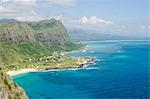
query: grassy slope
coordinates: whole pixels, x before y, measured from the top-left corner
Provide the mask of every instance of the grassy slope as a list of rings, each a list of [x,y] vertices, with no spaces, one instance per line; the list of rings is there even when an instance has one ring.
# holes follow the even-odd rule
[[[35,63],[38,59],[47,55],[51,55],[52,53],[56,51],[58,52],[65,51],[69,51],[78,49],[82,46],[79,44],[75,44],[71,42],[67,33],[67,31],[63,24],[60,21],[53,19],[49,20],[47,20],[36,22],[20,22],[4,23],[0,24],[0,64],[4,65],[4,69],[8,70],[17,69],[23,68],[30,67],[30,65],[37,65],[37,63]],[[31,62],[29,61],[32,60]]]
[[[28,99],[28,98],[25,94],[24,90],[20,88],[17,84],[13,83],[4,71],[0,69],[0,99]]]
[[[0,63],[4,65],[4,69],[7,70],[17,70],[23,68],[33,68],[38,66],[40,68],[48,68],[48,66],[55,66],[59,65],[57,63],[59,62],[50,62],[45,63],[45,61],[39,62],[39,61],[37,62],[38,59],[44,57],[44,56],[48,56],[52,55],[52,53],[56,51],[59,52],[65,51],[69,51],[80,48],[80,45],[77,46],[71,43],[67,44],[63,46],[49,47],[48,48],[42,44],[40,43],[29,44],[27,43],[22,43],[18,45],[10,45],[4,44],[0,44]],[[71,61],[67,61],[68,63],[70,62],[71,64]],[[74,63],[73,62],[72,66],[74,66]],[[53,60],[55,58],[54,56]],[[72,60],[72,58],[69,59]],[[76,59],[75,62],[77,62]],[[66,65],[61,65],[64,66]],[[67,65],[70,66],[71,66],[71,65]]]
[[[0,62],[3,63],[8,64],[12,62],[15,63],[22,62],[25,60],[23,59],[35,58],[43,55],[48,53],[48,51],[43,45],[39,43],[33,44],[21,43],[23,44],[15,45],[10,45],[4,44],[0,44]]]
[[[37,25],[40,23],[32,23],[30,28],[26,23],[19,22],[0,24],[0,66],[2,65],[4,70],[6,71],[11,70],[18,70],[24,68],[37,68],[41,69],[50,68],[63,68],[74,67],[80,64],[78,63],[84,61],[84,57],[79,60],[78,58],[64,57],[60,57],[64,59],[63,60],[59,61],[59,56],[60,55],[49,58],[49,56],[53,56],[52,53],[57,51],[58,52],[76,50],[82,47],[82,45],[75,44],[70,41],[65,28],[60,22],[56,22],[56,20],[52,20],[49,22],[45,21],[41,22],[41,25]],[[5,72],[0,69],[0,99],[27,99],[27,96],[26,96],[24,91],[16,84],[11,81]],[[46,43],[48,44],[41,43],[44,42],[40,39],[37,39],[35,35],[39,32],[43,32],[41,37],[47,37],[49,38],[44,38],[44,40],[46,39],[51,42]],[[38,60],[41,59],[43,60]]]

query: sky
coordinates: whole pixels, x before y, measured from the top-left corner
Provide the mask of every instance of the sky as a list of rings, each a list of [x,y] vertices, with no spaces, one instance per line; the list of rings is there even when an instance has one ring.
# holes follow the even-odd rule
[[[68,28],[78,28],[86,30],[94,30],[98,32],[98,33],[117,34],[123,35],[144,37],[150,36],[149,34],[150,30],[150,1],[148,0],[0,0],[0,19],[8,18],[15,19],[22,21],[37,21],[46,19],[55,18],[62,21],[64,25]]]

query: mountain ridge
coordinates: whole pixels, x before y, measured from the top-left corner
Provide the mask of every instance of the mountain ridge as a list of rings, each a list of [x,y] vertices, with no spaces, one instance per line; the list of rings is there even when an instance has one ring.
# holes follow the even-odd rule
[[[71,40],[79,42],[86,41],[96,41],[111,40],[147,40],[150,38],[148,37],[135,37],[124,35],[114,34],[106,33],[102,33],[98,31],[92,30],[79,29],[75,28],[71,28],[70,30],[69,28],[69,35],[71,39]]]
[[[0,66],[0,98],[3,99],[28,99],[27,95],[26,94],[23,89],[18,86],[17,84],[13,83],[9,77],[5,72],[11,70],[17,70],[25,68],[30,68],[31,64],[35,69],[37,64],[42,62],[38,60],[41,58],[49,56],[55,52],[69,51],[78,49],[82,46],[78,44],[76,44],[70,40],[67,29],[65,27],[61,22],[61,21],[55,19],[51,19],[49,20],[45,20],[37,22],[26,22],[16,21],[6,20],[2,22],[0,22],[0,63],[3,67],[2,69]],[[43,65],[44,67],[44,62]]]
[[[25,58],[35,58],[49,54],[55,51],[68,51],[72,50],[77,49],[79,48],[78,44],[73,43],[70,39],[68,33],[68,32],[64,25],[58,20],[54,19],[49,19],[51,20],[47,20],[36,22],[19,22],[21,21],[12,22],[0,23],[0,62],[4,64],[8,64],[11,62],[18,63],[16,62],[21,62],[25,60]]]

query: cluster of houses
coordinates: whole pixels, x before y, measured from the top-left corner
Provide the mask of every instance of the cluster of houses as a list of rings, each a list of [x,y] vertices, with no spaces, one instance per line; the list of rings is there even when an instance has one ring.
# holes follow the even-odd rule
[[[63,61],[64,60],[64,56],[60,54],[57,53],[59,52],[53,52],[52,55],[42,57],[36,60],[36,62],[44,62],[42,61],[47,62],[56,62]],[[31,61],[30,59],[29,61]]]

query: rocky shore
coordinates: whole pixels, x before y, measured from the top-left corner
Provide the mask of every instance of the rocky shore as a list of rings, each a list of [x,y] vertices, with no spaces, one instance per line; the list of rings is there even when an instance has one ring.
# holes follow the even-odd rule
[[[77,65],[78,66],[69,67],[55,66],[51,66],[47,68],[44,69],[30,68],[21,69],[16,71],[15,70],[13,71],[7,71],[7,74],[10,76],[14,76],[26,73],[33,72],[43,72],[50,71],[65,70],[69,70],[74,69],[74,70],[82,68],[90,64],[94,63],[95,60],[93,59],[88,58],[86,59],[82,62]]]
[[[61,66],[56,67],[58,66],[46,68],[45,70],[64,70],[75,69],[79,69],[85,67],[87,65],[94,63],[95,60],[93,59],[87,59],[83,62],[79,63],[79,65],[72,67],[59,67]]]

